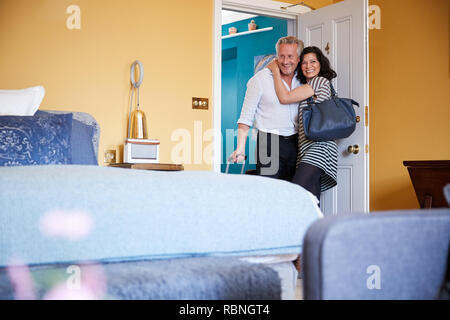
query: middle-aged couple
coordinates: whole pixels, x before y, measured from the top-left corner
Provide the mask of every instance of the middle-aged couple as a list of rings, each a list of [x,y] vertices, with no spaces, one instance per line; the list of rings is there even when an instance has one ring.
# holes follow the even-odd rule
[[[320,193],[337,185],[337,146],[335,141],[316,142],[307,139],[304,134],[302,116],[302,108],[307,105],[306,100],[312,96],[316,103],[330,99],[331,95],[330,81],[338,75],[331,69],[329,61],[317,46],[304,48],[303,42],[292,35],[278,40],[276,45],[277,59],[273,61],[265,68],[254,75],[247,83],[247,89],[238,125],[238,145],[232,156],[233,162],[241,162],[245,153],[245,145],[250,127],[254,125],[258,132],[256,148],[256,170],[258,175],[290,181],[303,187],[320,199]]]

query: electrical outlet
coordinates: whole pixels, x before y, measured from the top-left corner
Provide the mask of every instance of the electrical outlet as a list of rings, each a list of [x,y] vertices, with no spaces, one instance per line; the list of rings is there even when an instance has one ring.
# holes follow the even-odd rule
[[[209,106],[209,100],[206,98],[201,98],[193,97],[192,100],[192,108],[195,109],[200,109],[207,110]]]
[[[105,150],[104,157],[104,163],[116,163],[117,157],[117,151],[114,149],[107,149],[109,150]]]

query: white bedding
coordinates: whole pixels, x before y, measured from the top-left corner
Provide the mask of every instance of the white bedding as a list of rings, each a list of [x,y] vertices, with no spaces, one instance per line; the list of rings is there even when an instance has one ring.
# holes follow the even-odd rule
[[[17,90],[0,90],[0,115],[19,116],[33,116],[38,109],[45,95],[45,91],[44,87],[40,86],[36,86],[28,88]]]
[[[279,255],[255,256],[250,256],[239,258],[242,260],[252,263],[259,263],[263,264],[277,272],[281,282],[281,300],[296,300],[296,287],[297,283],[298,273],[293,262],[297,259],[299,255],[295,254],[281,254]]]
[[[281,255],[277,255],[255,256],[249,256],[243,257],[239,260],[243,260],[252,263],[273,264],[287,262],[292,262],[296,260],[299,255],[297,254],[279,254]]]

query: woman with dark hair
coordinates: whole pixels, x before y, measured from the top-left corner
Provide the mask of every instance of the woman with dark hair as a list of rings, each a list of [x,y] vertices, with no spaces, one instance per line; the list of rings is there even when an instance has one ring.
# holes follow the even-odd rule
[[[280,76],[280,71],[275,60],[267,66],[272,72],[274,79],[275,89],[280,102],[284,104],[299,102],[298,135],[299,138],[298,145],[297,168],[292,182],[297,184],[303,187],[315,195],[320,202],[320,193],[337,185],[337,145],[335,141],[318,142],[307,139],[304,133],[303,124],[302,110],[307,104],[307,100],[304,100],[304,90],[303,86],[309,86],[314,90],[314,94],[313,98],[315,102],[322,102],[331,98],[331,92],[330,81],[337,76],[336,72],[331,69],[329,60],[318,47],[307,47],[302,52],[300,56],[300,62],[297,69],[297,77],[303,85],[293,90],[289,91],[283,82]]]

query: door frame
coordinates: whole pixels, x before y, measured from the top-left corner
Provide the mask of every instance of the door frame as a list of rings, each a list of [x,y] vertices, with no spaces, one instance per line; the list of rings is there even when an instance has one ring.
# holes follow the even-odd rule
[[[296,13],[292,13],[281,9],[268,8],[268,4],[273,1],[267,0],[245,0],[245,2],[241,0],[214,0],[213,45],[213,128],[214,132],[213,171],[221,173],[222,149],[221,124],[221,100],[222,94],[221,85],[221,77],[222,73],[221,66],[222,51],[221,26],[222,21],[221,14],[222,9],[228,9],[290,19],[296,21],[298,27],[300,14]],[[365,53],[366,59],[365,98],[363,104],[365,115],[365,135],[366,139],[363,152],[367,153],[366,157],[365,174],[365,213],[370,213],[370,167],[369,158],[370,152],[369,137],[369,95],[369,39],[368,16],[368,0],[364,0],[366,9]]]
[[[221,109],[222,85],[221,81],[222,71],[221,65],[222,61],[222,46],[221,31],[222,26],[221,9],[227,9],[237,11],[253,13],[268,16],[287,19],[295,21],[298,26],[298,22],[299,14],[295,12],[289,12],[281,9],[277,9],[272,0],[214,0],[213,47],[213,129],[215,133],[214,140],[213,171],[221,173],[222,149],[221,124]],[[297,33],[297,27],[294,27],[293,32]],[[306,10],[306,12],[311,10]]]

